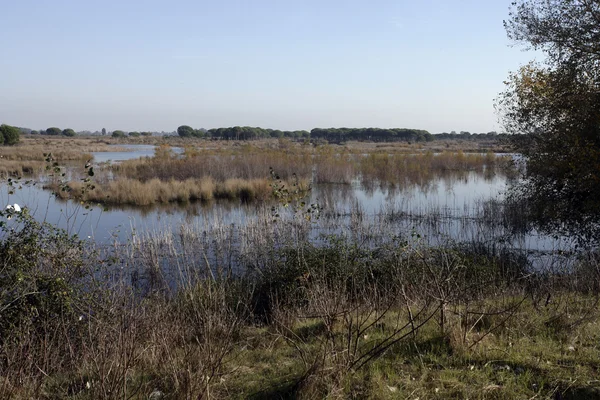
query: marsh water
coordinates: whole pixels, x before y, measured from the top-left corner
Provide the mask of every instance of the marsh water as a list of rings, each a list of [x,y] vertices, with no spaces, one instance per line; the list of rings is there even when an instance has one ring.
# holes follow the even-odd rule
[[[361,226],[367,230],[386,226],[385,235],[416,236],[431,244],[438,244],[450,241],[462,242],[503,243],[527,252],[533,257],[546,257],[568,248],[570,242],[530,232],[514,235],[503,223],[494,222],[496,200],[501,200],[507,185],[507,179],[502,173],[468,171],[457,175],[440,176],[421,184],[403,186],[354,181],[350,184],[315,184],[305,202],[319,206],[318,218],[312,217],[310,234],[316,241],[319,236],[335,233],[351,232]],[[268,221],[273,218],[270,205],[244,204],[238,201],[215,201],[207,203],[173,203],[150,207],[112,207],[108,209],[98,206],[88,209],[76,202],[59,200],[38,184],[24,185],[9,195],[6,185],[0,191],[1,204],[18,204],[27,208],[36,219],[47,221],[83,238],[88,238],[102,244],[126,242],[136,236],[168,231],[179,232],[183,226],[193,226],[200,231],[207,231],[217,226],[235,229],[258,219]],[[128,145],[126,151],[94,153],[94,163],[115,162],[154,155],[154,146]],[[178,154],[182,149],[173,149]]]

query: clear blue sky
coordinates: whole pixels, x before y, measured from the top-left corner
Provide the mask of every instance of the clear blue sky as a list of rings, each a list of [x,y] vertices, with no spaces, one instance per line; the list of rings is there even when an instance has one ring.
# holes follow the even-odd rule
[[[401,127],[426,129],[433,133],[452,130],[478,132],[500,130],[492,104],[510,70],[515,70],[536,55],[511,46],[501,23],[507,17],[510,0],[301,0],[192,1],[114,0],[94,1],[72,0],[0,0],[0,122],[37,129],[53,126],[83,130],[174,130],[183,123],[198,128],[244,125],[286,129],[310,129],[316,127]]]

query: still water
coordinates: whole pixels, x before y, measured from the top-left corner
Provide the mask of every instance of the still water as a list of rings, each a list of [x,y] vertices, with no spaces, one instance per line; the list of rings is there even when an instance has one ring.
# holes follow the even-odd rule
[[[306,203],[320,206],[320,218],[313,223],[313,236],[343,232],[355,224],[385,225],[389,229],[400,234],[416,233],[430,244],[439,244],[451,240],[461,242],[508,242],[512,247],[534,253],[550,255],[569,246],[567,241],[548,237],[532,232],[517,236],[509,236],[502,226],[483,224],[481,216],[487,202],[494,199],[501,199],[508,183],[503,175],[490,173],[484,174],[471,171],[463,174],[439,177],[422,184],[392,186],[356,181],[351,184],[315,184]],[[0,187],[0,204],[18,204],[27,208],[36,219],[54,224],[83,238],[89,238],[99,243],[125,242],[135,235],[167,230],[177,231],[184,225],[207,227],[216,225],[240,226],[269,214],[270,205],[249,205],[238,202],[224,202],[169,204],[145,208],[135,207],[112,207],[108,210],[99,205],[88,209],[76,202],[58,200],[48,191],[37,185],[24,185],[10,195],[6,186]],[[128,151],[94,153],[94,163],[117,162],[134,158],[147,157],[154,155],[154,146],[138,145],[120,146]],[[174,152],[181,153],[182,149],[174,148]]]

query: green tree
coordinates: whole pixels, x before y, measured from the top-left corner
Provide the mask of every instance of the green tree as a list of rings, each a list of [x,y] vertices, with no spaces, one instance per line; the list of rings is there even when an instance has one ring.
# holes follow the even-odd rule
[[[52,127],[47,129],[46,130],[46,134],[49,135],[57,136],[62,134],[62,130],[60,128],[56,127]]]
[[[513,134],[511,139],[515,149],[523,155],[526,165],[523,179],[512,188],[511,195],[527,204],[531,220],[538,229],[547,232],[571,235],[580,242],[600,243],[600,2],[592,0],[521,0],[514,3],[505,25],[509,38],[545,53],[547,57],[542,64],[530,63],[509,76],[506,90],[497,101],[506,132]]]
[[[129,135],[131,137],[139,137],[141,135],[140,132],[132,131],[134,132],[129,132],[128,136]]]
[[[67,128],[62,131],[62,135],[65,136],[71,137],[76,136],[76,132],[72,129],[71,128]]]
[[[105,128],[102,128],[101,132],[104,137],[106,134],[107,133]]]
[[[116,130],[112,132],[112,137],[119,138],[126,137],[126,133],[124,131],[120,130]]]
[[[19,128],[4,124],[0,125],[0,136],[2,136],[2,139],[0,139],[0,144],[13,145],[19,142],[20,136],[20,132]]]
[[[177,127],[177,132],[180,137],[189,137],[193,136],[195,132],[193,128],[189,126],[185,125],[184,125]]]

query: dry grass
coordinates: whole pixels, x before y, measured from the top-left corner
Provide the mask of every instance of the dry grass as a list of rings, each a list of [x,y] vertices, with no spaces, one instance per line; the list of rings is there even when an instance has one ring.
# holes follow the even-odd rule
[[[271,198],[272,192],[271,183],[266,179],[227,179],[220,183],[209,177],[198,179],[172,180],[164,181],[156,178],[145,181],[135,179],[121,178],[110,181],[105,184],[96,184],[94,190],[86,190],[84,183],[72,182],[68,184],[69,190],[63,190],[56,184],[49,186],[62,199],[72,198],[76,200],[93,202],[105,204],[121,204],[141,206],[145,206],[175,202],[209,201],[215,199],[239,200],[244,202],[265,201]],[[302,187],[308,188],[305,182]]]
[[[18,161],[33,160],[42,161],[46,160],[44,154],[52,153],[53,159],[57,161],[86,160],[91,158],[91,152],[104,151],[121,151],[116,147],[109,147],[110,141],[96,138],[84,138],[50,137],[46,136],[42,137],[25,136],[16,146],[6,147],[0,147],[0,158]]]
[[[262,150],[254,148],[246,148],[234,153],[218,153],[204,152],[186,148],[186,158],[179,158],[166,156],[126,161],[118,165],[113,166],[113,171],[118,175],[133,179],[144,181],[156,178],[163,180],[174,180],[199,179],[205,177],[210,177],[217,181],[224,181],[228,179],[259,179],[267,176],[270,168],[276,170],[284,180],[290,178],[295,174],[300,177],[310,177],[311,171],[311,157],[309,153],[296,153],[274,150]]]
[[[482,154],[460,152],[444,152],[437,154],[430,152],[415,154],[392,153],[394,154],[376,153],[369,154],[358,161],[358,168],[362,175],[363,181],[369,181],[376,180],[380,182],[399,183],[409,182],[414,183],[426,183],[436,177],[462,173],[469,171],[486,172],[493,171],[498,167],[500,172],[509,165],[510,158],[496,155],[490,152]]]
[[[44,171],[46,166],[46,163],[42,161],[27,160],[21,161],[11,160],[7,160],[3,158],[0,158],[0,179],[5,179],[8,177],[18,177],[29,176],[40,173]]]

